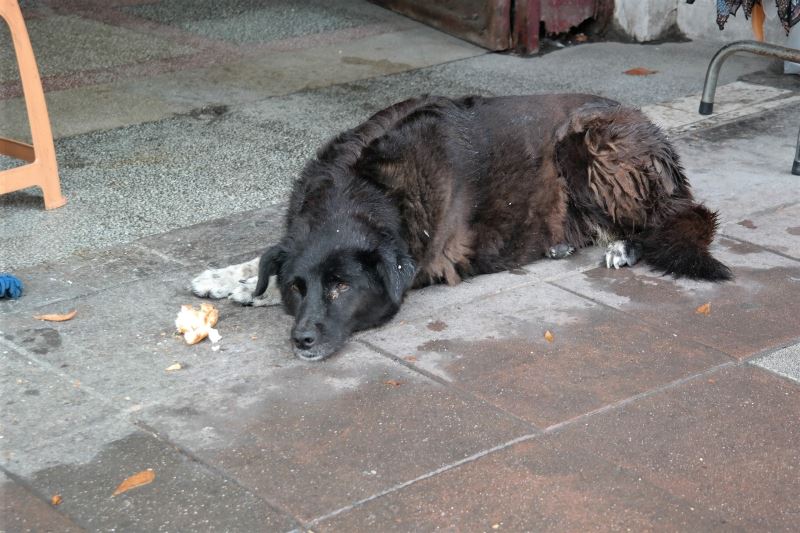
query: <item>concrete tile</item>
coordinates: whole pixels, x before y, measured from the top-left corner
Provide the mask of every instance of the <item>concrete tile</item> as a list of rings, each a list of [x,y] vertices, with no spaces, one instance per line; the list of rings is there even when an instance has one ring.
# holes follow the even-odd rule
[[[4,316],[2,330],[7,343],[29,356],[61,370],[71,380],[78,380],[83,387],[121,411],[131,412],[170,396],[183,387],[210,380],[234,362],[242,364],[235,355],[242,350],[249,350],[264,357],[267,352],[278,358],[291,360],[288,332],[291,322],[279,308],[244,309],[226,301],[218,303],[220,314],[218,329],[222,335],[219,351],[214,351],[208,341],[189,347],[175,334],[174,320],[182,304],[198,304],[203,301],[191,295],[188,286],[192,274],[186,271],[179,271],[143,281],[131,283],[72,300],[57,309],[76,309],[78,315],[70,321],[46,323],[35,320],[30,313],[22,312]],[[177,373],[165,372],[166,367],[180,361],[188,370]],[[242,322],[239,313],[252,318],[252,323]],[[249,336],[258,334],[260,341],[256,344]]]
[[[681,280],[660,276],[643,265],[629,269],[611,270],[600,268],[558,281],[558,285],[637,317],[680,339],[692,339],[725,352],[736,358],[745,358],[765,350],[782,346],[800,336],[800,317],[794,311],[800,298],[800,262],[772,254],[754,246],[722,238],[712,249],[717,258],[731,267],[735,277],[734,281],[719,284]],[[709,315],[698,314],[695,309],[709,302],[711,310]]]
[[[368,497],[433,470],[533,431],[530,426],[475,400],[454,391],[353,342],[338,356],[318,365],[291,361],[270,365],[278,360],[250,351],[249,358],[266,359],[258,370],[252,363],[233,361],[226,374],[227,387],[206,387],[182,394],[176,394],[139,414],[141,421],[255,492],[305,521]]]
[[[84,530],[49,504],[19,483],[14,481],[4,473],[0,471],[0,530],[7,532],[21,532],[26,531],[48,533],[76,533]]]
[[[59,494],[63,497],[58,509],[93,531],[167,530],[173,531],[288,531],[298,525],[291,517],[275,509],[256,495],[191,458],[180,453],[169,443],[142,432],[136,432],[122,439],[110,443],[87,463],[53,466],[26,477],[26,481],[42,494]],[[155,480],[149,484],[112,497],[114,490],[125,478],[149,468],[155,472]]]
[[[285,205],[278,205],[250,211],[175,230],[136,241],[137,246],[160,253],[194,267],[198,272],[204,270],[207,264],[212,263],[222,266],[233,263],[230,258],[249,255],[249,259],[258,256],[270,246],[278,242],[283,235],[284,227]]]
[[[715,114],[723,114],[743,108],[747,108],[763,102],[791,94],[791,91],[763,85],[736,81],[718,86],[715,93],[714,110]],[[695,95],[670,101],[662,104],[676,110],[695,115],[701,119],[705,118],[698,113],[700,97]]]
[[[64,260],[44,263],[34,267],[23,269],[14,269],[12,264],[5,265],[0,262],[0,271],[11,271],[23,282],[24,288],[23,297],[15,300],[0,300],[0,312],[8,313],[32,310],[36,308],[50,305],[111,287],[125,284],[181,267],[181,263],[172,260],[162,254],[157,254],[138,247],[118,247],[100,251],[79,250]]]
[[[787,531],[795,528],[800,510],[800,503],[794,496],[800,489],[800,478],[797,471],[800,460],[800,427],[797,423],[797,414],[800,410],[800,387],[789,381],[750,366],[735,366],[694,380],[598,416],[584,424],[576,424],[565,430],[561,438],[580,443],[584,449],[678,498],[696,502],[692,506],[696,512],[712,512],[724,517],[727,530],[762,531]]]
[[[696,113],[692,113],[688,111],[675,109],[665,104],[658,104],[645,106],[641,108],[642,112],[652,121],[664,130],[669,130],[702,120],[702,116]]]
[[[427,530],[464,531],[667,531],[730,531],[717,514],[703,509],[695,509],[692,502],[673,495],[643,480],[634,473],[616,467],[581,448],[579,442],[548,435],[492,454],[412,485],[314,525],[314,531],[352,531],[366,529],[381,531],[418,531]]]
[[[6,342],[0,342],[0,386],[2,406],[0,410],[0,433],[3,452],[0,459],[5,466],[9,466],[11,451],[19,452],[40,446],[57,439],[77,427],[91,425],[111,415],[114,411],[102,401],[82,390],[80,384],[67,379],[56,369],[49,369],[9,348]],[[34,353],[38,353],[59,344],[58,336],[50,328],[38,328],[37,333],[41,333],[38,341],[27,344],[27,348]]]
[[[520,287],[494,296],[430,313],[427,318],[382,329],[363,337],[367,342],[408,361],[415,366],[474,394],[542,428],[550,426],[725,362],[727,357],[645,326],[629,317],[549,285],[538,284]],[[555,337],[551,343],[544,338],[547,330]]]
[[[711,208],[719,211],[722,224],[739,222],[753,214],[788,204],[800,202],[800,192],[797,187],[797,177],[790,174],[795,143],[797,139],[797,118],[789,108],[771,110],[739,121],[679,137],[674,141],[696,196]]]
[[[754,360],[750,363],[793,380],[800,383],[800,344],[795,344]]]
[[[772,210],[751,215],[744,219],[726,224],[721,230],[722,234],[744,240],[793,257],[800,260],[800,203],[780,206]]]
[[[74,73],[78,70],[91,70],[111,68],[127,64],[145,62],[194,52],[190,47],[174,43],[154,35],[134,31],[71,15],[67,16],[54,15],[31,20],[26,23],[41,75],[45,77]],[[18,79],[16,61],[11,47],[3,46],[0,50],[0,83]],[[0,29],[0,42],[10,42],[10,35],[4,24]],[[64,35],[81,37],[69,39],[69,46],[64,45]]]

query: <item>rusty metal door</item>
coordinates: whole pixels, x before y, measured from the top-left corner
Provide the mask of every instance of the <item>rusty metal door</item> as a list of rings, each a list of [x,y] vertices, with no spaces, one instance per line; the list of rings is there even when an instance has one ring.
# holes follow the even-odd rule
[[[538,52],[540,31],[544,30],[548,34],[556,34],[565,32],[587,20],[607,11],[609,5],[613,5],[613,0],[386,0],[371,0],[375,3],[490,50],[499,51],[512,49],[525,54]]]

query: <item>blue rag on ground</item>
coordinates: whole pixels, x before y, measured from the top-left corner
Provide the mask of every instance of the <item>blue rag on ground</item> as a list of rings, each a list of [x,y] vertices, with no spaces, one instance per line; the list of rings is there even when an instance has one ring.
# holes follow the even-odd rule
[[[23,289],[22,281],[10,274],[0,274],[0,299],[5,298],[17,299],[22,295]]]

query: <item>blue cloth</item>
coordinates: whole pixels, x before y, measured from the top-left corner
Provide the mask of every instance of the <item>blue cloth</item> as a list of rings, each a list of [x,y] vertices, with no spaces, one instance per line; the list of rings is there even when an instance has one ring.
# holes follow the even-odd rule
[[[19,279],[12,275],[3,273],[4,274],[0,274],[0,299],[5,298],[17,299],[22,295],[23,289],[22,283]]]

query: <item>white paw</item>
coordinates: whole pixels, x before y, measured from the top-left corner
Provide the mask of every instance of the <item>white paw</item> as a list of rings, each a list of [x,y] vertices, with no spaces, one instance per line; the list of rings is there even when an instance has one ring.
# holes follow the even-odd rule
[[[254,297],[253,293],[257,285],[258,277],[255,276],[248,279],[239,281],[238,285],[228,297],[229,299],[242,305],[247,305],[255,307],[277,305],[281,303],[281,296],[277,286],[277,280],[276,276],[271,276],[268,287],[262,295],[258,297]]]
[[[247,280],[257,275],[258,271],[258,257],[256,259],[240,264],[218,269],[210,269],[203,272],[191,281],[191,287],[192,291],[196,296],[218,299],[229,297],[240,285],[239,280]]]
[[[608,246],[605,255],[606,268],[613,268],[617,269],[624,266],[632,266],[636,264],[641,257],[641,252],[639,248],[630,241],[624,240],[620,240],[612,242]]]

